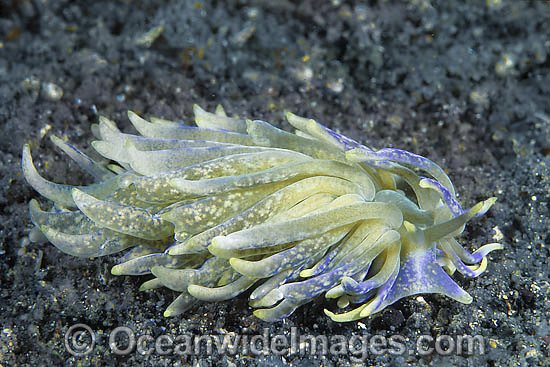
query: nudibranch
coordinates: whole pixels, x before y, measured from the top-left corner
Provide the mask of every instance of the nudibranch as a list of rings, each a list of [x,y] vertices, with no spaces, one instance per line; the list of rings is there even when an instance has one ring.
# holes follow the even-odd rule
[[[486,270],[488,253],[503,247],[497,243],[486,244],[471,254],[456,239],[470,219],[483,215],[497,199],[491,197],[466,210],[458,203],[453,185],[444,170],[427,158],[399,149],[372,149],[311,120],[287,112],[286,119],[296,130],[293,134],[260,120],[244,120],[227,116],[220,105],[213,114],[194,105],[196,126],[157,118],[146,120],[131,111],[127,115],[140,136],[121,132],[112,120],[102,117],[91,129],[97,139],[90,144],[105,160],[95,161],[62,139],[52,136],[52,142],[95,178],[97,183],[86,186],[74,186],[50,182],[39,175],[33,163],[28,144],[22,151],[22,169],[26,180],[39,193],[54,204],[45,212],[36,200],[30,200],[30,217],[35,226],[30,235],[31,239],[49,241],[64,253],[87,258],[125,252],[111,271],[116,275],[151,275],[139,289],[144,290],[166,287],[180,293],[165,311],[165,317],[181,314],[198,300],[219,301],[231,299],[253,287],[248,299],[256,317],[266,321],[279,321],[289,316],[300,306],[323,294],[345,310],[341,313],[325,312],[333,321],[352,321],[372,315],[404,297],[425,293],[441,294],[466,304],[473,298],[450,277],[456,270],[467,277],[476,277]]]

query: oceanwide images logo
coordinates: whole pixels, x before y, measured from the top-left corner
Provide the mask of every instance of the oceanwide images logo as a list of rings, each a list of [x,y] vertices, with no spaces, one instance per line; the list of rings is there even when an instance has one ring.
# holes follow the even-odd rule
[[[65,348],[72,356],[79,357],[92,353],[97,344],[107,345],[112,354],[123,355],[137,353],[145,356],[153,354],[164,355],[234,355],[238,353],[245,355],[312,355],[316,356],[333,355],[348,355],[352,361],[363,361],[370,355],[381,355],[385,354],[398,355],[410,354],[427,355],[435,354],[444,355],[480,355],[485,353],[485,339],[481,336],[459,335],[455,336],[441,335],[434,337],[430,335],[420,335],[414,341],[397,334],[388,336],[364,334],[347,336],[339,335],[318,335],[300,334],[295,326],[291,328],[290,333],[282,334],[269,334],[269,328],[264,328],[262,334],[238,334],[234,333],[199,335],[186,334],[176,335],[169,334],[153,335],[147,332],[137,333],[130,327],[120,326],[113,329],[109,334],[97,333],[107,340],[99,340],[90,326],[81,323],[70,326],[65,335]]]

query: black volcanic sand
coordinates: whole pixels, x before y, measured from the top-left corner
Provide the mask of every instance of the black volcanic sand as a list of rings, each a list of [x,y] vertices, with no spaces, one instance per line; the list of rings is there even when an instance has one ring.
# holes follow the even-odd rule
[[[335,340],[335,336],[399,336],[407,342],[407,353],[399,355],[364,350],[364,363],[373,366],[550,366],[549,246],[550,84],[550,3],[543,1],[456,1],[435,2],[427,0],[355,2],[341,1],[245,1],[66,1],[21,0],[0,2],[0,283],[0,366],[163,366],[284,366],[352,366],[362,354],[347,350],[317,356],[305,353],[257,355],[240,349],[236,354],[201,351],[184,356],[156,353],[118,356],[109,349],[108,334],[118,326],[131,327],[137,335],[263,335],[307,335]],[[40,196],[26,184],[19,169],[22,144],[30,142],[39,171],[55,182],[82,184],[93,182],[55,148],[48,138],[52,134],[66,138],[92,155],[90,127],[101,114],[115,120],[124,131],[132,131],[125,112],[130,109],[146,116],[190,120],[193,102],[211,110],[221,103],[230,114],[267,120],[287,129],[283,110],[313,118],[374,148],[396,147],[424,155],[446,168],[466,207],[493,195],[499,200],[484,217],[470,222],[460,241],[471,251],[488,242],[502,241],[506,249],[490,254],[487,272],[473,280],[455,274],[456,281],[473,296],[473,303],[467,306],[438,295],[423,295],[404,299],[372,317],[347,324],[334,323],[323,314],[323,308],[336,309],[334,302],[320,298],[301,308],[282,323],[267,324],[254,317],[244,295],[226,303],[201,303],[179,317],[165,318],[161,314],[177,294],[168,290],[137,292],[144,278],[111,276],[110,271],[118,256],[82,260],[63,254],[52,245],[31,243],[27,238],[30,228],[27,201]],[[413,351],[418,336],[483,336],[485,353],[421,353]],[[97,336],[95,349],[84,357],[73,357],[64,347],[64,334],[77,322],[89,325]]]

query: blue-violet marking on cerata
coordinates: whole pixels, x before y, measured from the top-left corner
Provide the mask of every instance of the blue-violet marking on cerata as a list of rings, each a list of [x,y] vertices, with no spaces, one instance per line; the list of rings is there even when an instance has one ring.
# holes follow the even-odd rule
[[[296,129],[295,133],[284,131],[260,120],[244,120],[228,117],[220,106],[214,114],[194,106],[196,126],[155,118],[147,121],[131,111],[128,117],[141,136],[121,132],[112,121],[102,116],[92,130],[97,139],[90,144],[110,163],[98,163],[59,138],[52,137],[52,142],[98,180],[90,186],[74,186],[50,182],[41,177],[34,166],[28,144],[23,148],[22,167],[26,180],[40,194],[54,203],[46,212],[35,199],[30,202],[30,217],[36,227],[31,233],[31,239],[49,241],[64,253],[81,257],[96,257],[126,251],[111,272],[117,275],[149,275],[140,290],[166,287],[181,294],[166,308],[165,316],[179,315],[197,300],[220,301],[231,299],[253,287],[248,300],[261,320],[276,321],[286,318],[300,306],[320,295],[336,299],[343,313],[324,312],[334,321],[352,321],[372,315],[404,297],[422,293],[439,293],[463,303],[470,303],[473,298],[450,277],[456,270],[468,277],[477,277],[487,268],[487,253],[503,247],[499,243],[486,244],[471,254],[455,240],[470,219],[484,214],[496,200],[491,198],[464,210],[457,201],[454,187],[443,169],[424,157],[398,149],[371,149],[312,120],[286,113],[287,120]]]

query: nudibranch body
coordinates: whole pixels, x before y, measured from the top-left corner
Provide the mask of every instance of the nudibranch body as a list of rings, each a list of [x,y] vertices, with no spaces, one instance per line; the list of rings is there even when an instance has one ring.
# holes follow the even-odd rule
[[[52,136],[52,141],[99,181],[95,184],[79,187],[49,182],[41,177],[33,164],[28,144],[23,149],[22,168],[29,185],[54,204],[44,212],[35,199],[30,202],[30,216],[36,228],[31,237],[42,235],[64,253],[82,257],[96,257],[126,251],[112,271],[116,275],[153,275],[139,288],[143,290],[165,287],[181,293],[165,310],[166,317],[181,314],[197,300],[216,301],[228,300],[254,287],[248,298],[256,316],[265,321],[278,321],[290,315],[295,309],[321,295],[336,299],[343,313],[324,312],[335,321],[352,321],[372,315],[406,296],[423,293],[439,293],[468,304],[473,300],[450,276],[457,270],[467,277],[477,277],[487,268],[487,253],[503,247],[498,243],[487,244],[471,254],[454,239],[462,232],[467,221],[485,213],[496,200],[492,197],[464,211],[456,199],[455,190],[448,176],[438,165],[423,157],[398,149],[371,149],[312,120],[286,113],[287,120],[296,129],[295,133],[286,132],[260,120],[244,120],[228,117],[220,106],[213,114],[194,106],[196,127],[153,117],[148,121],[131,112],[128,117],[141,136],[121,132],[112,121],[102,116],[93,131],[98,140],[92,142],[92,147],[111,163],[105,164],[93,160],[61,139]]]

